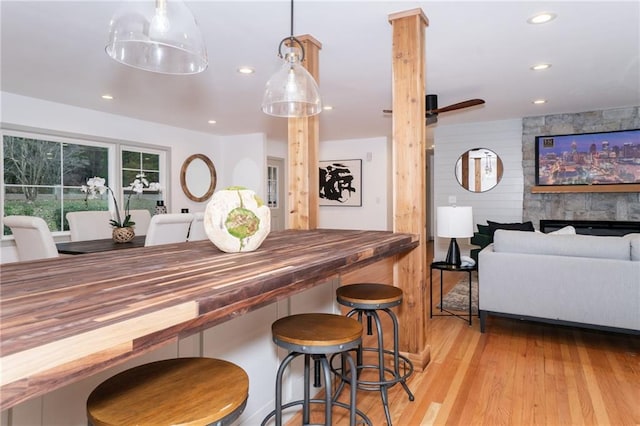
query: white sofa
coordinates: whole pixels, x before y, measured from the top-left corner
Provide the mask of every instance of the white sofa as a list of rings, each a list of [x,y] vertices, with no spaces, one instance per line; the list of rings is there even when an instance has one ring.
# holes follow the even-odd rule
[[[532,232],[497,230],[493,242],[479,253],[479,305],[481,332],[485,331],[487,315],[498,315],[631,333],[640,335],[640,234],[629,234],[624,236],[555,235]]]

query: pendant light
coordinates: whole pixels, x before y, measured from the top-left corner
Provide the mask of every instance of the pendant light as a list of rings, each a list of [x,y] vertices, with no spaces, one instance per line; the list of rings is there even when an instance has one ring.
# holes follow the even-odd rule
[[[263,113],[280,117],[304,117],[316,115],[322,111],[322,105],[317,84],[313,77],[302,65],[305,55],[304,47],[300,41],[293,36],[293,0],[291,0],[291,35],[281,41],[278,50],[278,56],[284,60],[280,69],[267,82],[262,104]],[[283,55],[283,46],[285,50]]]
[[[194,74],[204,71],[208,65],[206,48],[198,25],[191,12],[182,0],[156,0],[154,1],[144,1],[126,2],[126,7],[115,14],[110,23],[109,40],[105,48],[107,54],[116,61],[137,68],[158,73],[173,74]]]

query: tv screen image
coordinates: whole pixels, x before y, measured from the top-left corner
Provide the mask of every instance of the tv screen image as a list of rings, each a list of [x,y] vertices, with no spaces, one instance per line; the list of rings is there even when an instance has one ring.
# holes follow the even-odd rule
[[[541,136],[536,136],[536,185],[582,185],[635,184],[640,183],[640,129],[580,134]]]

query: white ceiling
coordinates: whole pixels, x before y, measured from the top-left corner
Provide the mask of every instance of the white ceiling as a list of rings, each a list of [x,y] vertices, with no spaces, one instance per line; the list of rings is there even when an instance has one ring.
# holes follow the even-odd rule
[[[295,34],[310,34],[322,43],[320,54],[320,88],[323,101],[336,109],[320,113],[320,139],[327,140],[378,136],[391,134],[392,119],[381,110],[391,107],[391,27],[388,14],[421,7],[430,22],[426,32],[426,91],[438,94],[440,107],[471,98],[483,98],[485,105],[439,115],[438,125],[505,119],[640,105],[640,1],[495,1],[409,1],[295,1]],[[270,139],[286,138],[286,119],[270,117],[259,111],[264,85],[278,67],[277,48],[281,39],[289,35],[289,1],[187,1],[202,30],[210,59],[209,69],[199,75],[173,76],[150,73],[128,67],[109,59],[104,51],[110,19],[121,3],[113,1],[1,1],[1,87],[4,91],[215,134],[266,133]],[[529,17],[542,10],[557,13],[557,19],[537,27],[526,22]],[[257,71],[248,77],[235,72],[239,65],[251,65]],[[552,63],[550,70],[534,72],[528,68],[539,62]],[[548,104],[532,105],[532,99],[548,98]],[[106,92],[116,97],[110,102],[100,98]],[[206,122],[211,119],[218,121],[214,126]]]

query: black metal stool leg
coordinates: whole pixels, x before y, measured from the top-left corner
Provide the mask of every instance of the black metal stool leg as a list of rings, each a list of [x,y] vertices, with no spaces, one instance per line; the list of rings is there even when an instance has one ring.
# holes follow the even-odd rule
[[[350,425],[355,426],[356,424],[356,403],[357,379],[355,374],[351,374],[350,388]],[[357,371],[356,365],[352,357],[347,353],[346,355],[351,371]]]
[[[310,398],[310,355],[305,353],[304,360],[304,376],[303,411],[303,424],[308,424],[310,420],[310,408],[309,404]]]
[[[325,425],[332,425],[332,408],[333,404],[331,390],[330,388],[331,384],[331,370],[326,356],[322,355],[319,360],[321,364],[324,375],[325,387]]]
[[[385,375],[384,352],[384,343],[382,329],[382,325],[379,316],[375,310],[367,314],[374,318],[375,322],[377,335],[378,353],[379,379],[380,385],[379,387],[387,424],[390,426],[392,425],[388,404],[388,395]]]
[[[279,367],[276,375],[275,416],[276,426],[282,426],[282,382],[284,373],[287,367],[293,359],[299,355],[298,353],[292,352],[285,357]],[[262,426],[264,426],[270,417],[266,417],[262,422]]]
[[[358,346],[357,351],[357,359],[356,364],[359,366],[363,365],[363,345],[362,343]],[[351,316],[351,312],[357,312],[358,316],[358,323],[359,321],[362,325],[362,320],[363,312],[364,311],[355,309],[350,312],[347,316]],[[359,378],[361,370],[357,369],[356,372],[357,377]]]
[[[393,351],[394,355],[394,371],[397,377],[402,377],[399,372],[399,327],[397,318],[395,314],[388,308],[383,310],[388,314],[391,319],[393,324],[394,342],[394,347]],[[406,380],[403,378],[400,382],[404,389],[408,395],[410,401],[414,401],[414,396],[406,383]]]

